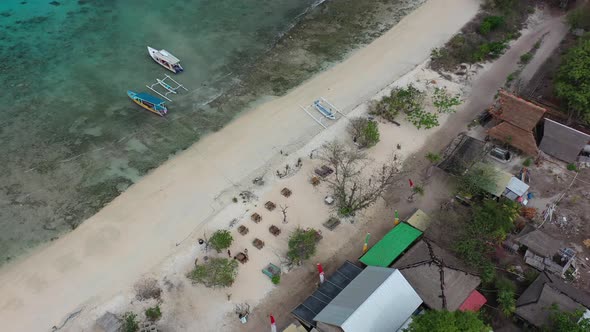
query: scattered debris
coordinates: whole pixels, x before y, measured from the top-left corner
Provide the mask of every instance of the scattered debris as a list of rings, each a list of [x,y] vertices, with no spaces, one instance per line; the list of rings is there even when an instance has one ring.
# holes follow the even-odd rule
[[[136,298],[141,301],[152,299],[156,299],[156,300],[160,299],[162,291],[158,284],[157,280],[152,278],[146,278],[148,279],[143,279],[137,282],[134,287],[136,294]]]
[[[315,176],[310,179],[310,182],[314,187],[320,184],[321,181],[320,180],[318,177]]]
[[[247,317],[249,316],[250,312],[250,305],[247,303],[241,303],[243,304],[238,304],[236,305],[234,310],[235,314],[237,314],[239,318],[242,323],[243,324],[247,322]]]

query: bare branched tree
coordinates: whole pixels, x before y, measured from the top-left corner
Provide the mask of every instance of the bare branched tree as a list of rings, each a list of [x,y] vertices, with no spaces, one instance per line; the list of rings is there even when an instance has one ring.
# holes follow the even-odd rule
[[[320,154],[320,158],[329,164],[334,170],[334,175],[323,180],[328,183],[333,193],[339,213],[346,216],[352,215],[357,211],[365,209],[375,203],[382,195],[388,186],[394,183],[401,173],[401,164],[397,158],[393,158],[379,167],[371,174],[362,174],[362,170],[371,162],[364,153],[355,149],[349,149],[339,142],[332,142],[324,145]]]
[[[281,210],[283,215],[283,222],[284,224],[288,223],[287,218],[287,212],[286,212],[288,208],[288,206],[286,206],[280,205]]]

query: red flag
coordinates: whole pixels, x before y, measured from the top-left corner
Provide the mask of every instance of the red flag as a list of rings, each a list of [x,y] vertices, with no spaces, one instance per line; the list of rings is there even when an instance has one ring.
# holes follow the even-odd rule
[[[317,263],[317,267],[319,274],[320,279],[320,283],[323,283],[324,281],[324,273],[322,265],[319,263]]]
[[[413,188],[414,186],[414,184],[410,178],[409,181],[410,188]]]
[[[275,319],[271,313],[270,317],[271,325],[271,332],[275,332],[277,331],[276,327],[276,323]]]

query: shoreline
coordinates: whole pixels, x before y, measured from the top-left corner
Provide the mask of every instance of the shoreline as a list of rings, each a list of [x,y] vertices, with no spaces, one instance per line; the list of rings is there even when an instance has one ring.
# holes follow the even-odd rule
[[[190,148],[152,172],[75,230],[27,257],[8,264],[0,269],[1,315],[20,321],[12,330],[35,330],[59,324],[68,314],[93,303],[104,301],[127,287],[139,277],[179,250],[178,244],[192,235],[225,206],[230,205],[236,184],[252,181],[247,176],[263,169],[277,157],[277,150],[284,146],[298,147],[317,134],[318,127],[297,105],[301,103],[308,104],[319,96],[324,96],[341,108],[348,110],[371,97],[427,58],[431,49],[443,43],[469,20],[479,7],[479,1],[467,0],[453,0],[452,4],[430,0],[405,18],[395,27],[366,47],[355,52],[343,62],[315,76],[284,96],[266,103],[238,117],[223,129],[204,138]],[[454,13],[454,5],[462,14],[444,17],[443,12]],[[31,313],[36,313],[36,319],[22,320],[17,318],[26,317]],[[53,299],[62,299],[58,307],[53,303]]]

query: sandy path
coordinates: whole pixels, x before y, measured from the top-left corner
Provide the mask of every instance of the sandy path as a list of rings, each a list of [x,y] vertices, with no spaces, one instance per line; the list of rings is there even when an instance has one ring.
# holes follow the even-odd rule
[[[0,318],[6,331],[43,331],[60,324],[72,312],[108,298],[128,287],[140,276],[177,250],[176,244],[180,242],[230,201],[217,198],[225,191],[263,167],[277,157],[279,148],[287,151],[303,144],[304,140],[317,133],[317,126],[297,105],[310,103],[318,96],[325,96],[343,109],[349,110],[378,91],[427,58],[432,48],[439,46],[472,17],[479,5],[478,0],[431,0],[403,20],[391,30],[367,47],[355,53],[345,61],[318,75],[283,97],[264,104],[234,121],[221,131],[209,136],[147,176],[78,228],[45,248],[6,266],[0,272]]]

